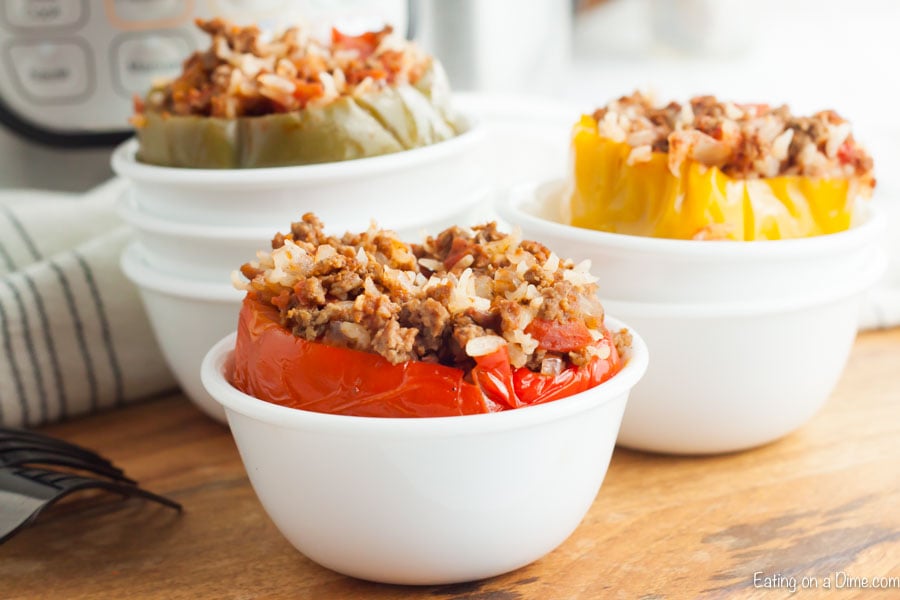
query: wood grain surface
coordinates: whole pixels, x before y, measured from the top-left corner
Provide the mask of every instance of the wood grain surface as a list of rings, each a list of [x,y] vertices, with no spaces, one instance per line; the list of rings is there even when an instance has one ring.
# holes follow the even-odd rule
[[[48,432],[95,448],[113,459],[147,487],[184,503],[183,515],[137,500],[73,501],[52,508],[32,526],[0,548],[0,598],[236,598],[292,598],[477,600],[639,598],[900,598],[900,329],[861,335],[837,390],[823,411],[801,430],[778,442],[744,453],[704,458],[665,457],[617,449],[601,491],[582,525],[562,546],[538,562],[504,576],[462,585],[415,588],[374,584],[348,578],[317,566],[293,549],[271,524],[254,496],[228,431],[200,414],[182,397],[168,398],[51,427]],[[863,576],[870,584],[893,584],[893,589],[861,589]],[[754,587],[754,572],[760,586],[777,574],[776,589]]]

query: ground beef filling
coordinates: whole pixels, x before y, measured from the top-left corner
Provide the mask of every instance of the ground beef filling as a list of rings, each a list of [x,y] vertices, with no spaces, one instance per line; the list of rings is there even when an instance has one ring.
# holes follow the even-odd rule
[[[452,227],[420,244],[406,244],[392,232],[372,227],[363,233],[328,236],[316,216],[308,214],[292,226],[289,235],[277,234],[272,241],[272,252],[259,252],[257,261],[243,265],[240,272],[249,283],[236,274],[235,285],[279,309],[282,324],[303,339],[379,354],[394,364],[412,360],[438,363],[468,370],[474,366],[470,342],[491,336],[504,338],[513,367],[526,366],[535,372],[554,373],[570,365],[583,366],[597,353],[594,342],[604,334],[604,312],[597,298],[596,279],[588,273],[589,264],[560,259],[543,245],[497,231],[495,222],[469,229]],[[542,349],[527,329],[535,320],[574,325],[590,333],[591,342],[565,352]],[[630,336],[624,330],[612,336],[621,353],[630,343]]]
[[[681,164],[688,158],[705,165],[718,167],[729,176],[748,179],[792,175],[834,178],[856,178],[869,187],[874,186],[872,157],[854,140],[849,123],[832,110],[821,111],[809,117],[793,116],[787,106],[771,107],[765,104],[742,104],[720,101],[713,96],[697,96],[685,104],[673,102],[657,107],[647,95],[636,92],[629,96],[624,96],[593,112],[600,135],[619,142],[624,141],[633,147],[631,162],[648,161],[652,152],[669,153],[669,167],[676,174]]]

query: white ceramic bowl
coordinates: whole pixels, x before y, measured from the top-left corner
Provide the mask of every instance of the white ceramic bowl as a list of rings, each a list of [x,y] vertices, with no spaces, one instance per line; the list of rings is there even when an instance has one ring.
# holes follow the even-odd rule
[[[884,229],[883,219],[876,214],[846,232],[803,239],[757,242],[703,242],[654,238],[608,233],[565,225],[562,208],[563,181],[555,180],[540,184],[524,184],[513,188],[497,202],[496,208],[500,216],[551,248],[560,256],[591,259],[595,274],[602,275],[602,298],[642,302],[705,303],[804,300],[826,295],[844,280],[855,280],[884,254],[879,240]]]
[[[230,281],[230,274],[242,264],[255,258],[257,250],[270,248],[270,242],[276,231],[288,232],[291,221],[299,220],[304,211],[296,210],[292,218],[275,226],[211,225],[180,222],[153,215],[141,210],[132,194],[126,193],[121,196],[117,205],[118,214],[133,227],[135,238],[141,245],[143,257],[147,265],[163,273],[186,279],[221,283]],[[488,191],[480,190],[455,200],[453,213],[434,219],[428,211],[421,211],[415,226],[397,231],[402,239],[415,240],[421,239],[423,233],[435,233],[453,224],[470,224],[475,207],[489,202]],[[326,222],[326,230],[339,235],[346,230]],[[375,206],[367,219],[379,217]],[[391,228],[387,225],[379,222],[380,226]]]
[[[619,434],[619,444],[640,450],[684,454],[708,454],[742,450],[776,440],[801,427],[821,409],[834,389],[846,362],[857,331],[861,289],[870,285],[881,271],[871,271],[843,293],[813,303],[748,306],[743,310],[710,304],[704,305],[650,304],[604,301],[606,309],[625,316],[643,334],[654,355],[654,362],[644,380],[635,390]]]
[[[382,156],[330,163],[287,167],[231,170],[172,168],[144,164],[136,161],[137,140],[126,141],[113,152],[112,163],[113,171],[132,182],[130,191],[136,206],[146,214],[184,223],[267,228],[273,233],[305,212],[314,212],[330,227],[342,230],[365,230],[374,215],[383,227],[400,230],[418,227],[423,222],[433,222],[452,216],[458,209],[457,200],[485,186],[485,175],[481,151],[484,129],[472,119],[465,119],[469,129],[452,139],[424,147]]]
[[[146,264],[139,245],[131,243],[121,256],[121,266],[126,276],[137,285],[155,336],[167,363],[185,394],[206,414],[224,423],[225,415],[221,405],[210,397],[203,387],[200,378],[200,367],[207,350],[224,335],[234,330],[244,293],[234,289],[227,283],[220,284],[197,282],[178,278],[159,272]]]
[[[203,363],[202,378],[208,392],[225,407],[229,423],[254,490],[278,529],[303,554],[325,567],[358,578],[396,584],[440,584],[480,579],[508,572],[540,558],[561,544],[576,528],[594,500],[606,472],[628,394],[647,368],[647,350],[639,336],[634,338],[632,356],[621,372],[598,387],[565,399],[501,413],[455,417],[408,419],[353,417],[317,413],[284,407],[250,397],[231,386],[226,375],[235,340],[232,334],[214,346]]]
[[[882,244],[883,220],[873,214],[851,231],[801,240],[756,242],[714,242],[669,240],[612,234],[577,228],[557,223],[560,183],[521,186],[497,202],[497,209],[502,218],[521,227],[526,238],[539,239],[561,255],[592,260],[591,272],[599,277],[600,295],[606,309],[639,329],[654,354],[653,364],[632,395],[619,436],[620,444],[638,449],[670,453],[702,454],[740,450],[776,440],[806,423],[826,401],[840,376],[855,337],[862,293],[879,279],[885,267]]]

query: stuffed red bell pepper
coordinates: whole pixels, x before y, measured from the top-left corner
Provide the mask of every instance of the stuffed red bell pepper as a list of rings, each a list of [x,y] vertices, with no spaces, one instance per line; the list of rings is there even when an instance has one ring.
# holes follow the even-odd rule
[[[393,232],[371,228],[366,232],[335,237],[324,234],[322,223],[309,213],[285,235],[275,235],[271,252],[262,252],[235,275],[235,284],[248,292],[239,319],[232,383],[239,389],[262,400],[311,411],[374,417],[434,417],[495,412],[554,400],[586,390],[614,376],[621,367],[631,338],[626,331],[610,332],[604,326],[604,315],[588,265],[560,259],[543,245],[499,232],[493,222],[470,230],[452,227],[418,245],[401,242]]]

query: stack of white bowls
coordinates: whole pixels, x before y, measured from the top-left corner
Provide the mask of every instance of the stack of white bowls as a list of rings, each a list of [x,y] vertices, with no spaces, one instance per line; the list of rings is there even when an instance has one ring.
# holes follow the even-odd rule
[[[186,394],[208,414],[224,422],[224,411],[204,390],[200,381],[200,365],[205,354],[213,344],[235,328],[242,295],[231,286],[231,272],[255,258],[257,250],[268,249],[275,232],[285,232],[307,212],[314,212],[331,232],[362,231],[375,219],[380,227],[396,230],[405,239],[414,240],[454,223],[468,223],[476,206],[484,204],[486,175],[482,153],[483,132],[479,125],[468,119],[466,131],[453,139],[430,146],[389,155],[335,163],[291,167],[233,170],[182,169],[147,165],[136,160],[137,141],[123,143],[112,155],[113,170],[131,183],[119,203],[120,215],[134,227],[135,239],[122,256],[123,271],[138,286],[150,320],[166,360]]]
[[[719,242],[661,239],[608,233],[568,226],[560,213],[565,191],[561,181],[519,186],[497,202],[501,218],[522,227],[524,236],[542,241],[562,256],[592,260],[591,272],[599,277],[600,296],[607,311],[639,330],[651,351],[648,373],[632,393],[619,435],[619,443],[632,448],[669,453],[701,454],[735,451],[770,442],[800,427],[818,411],[835,387],[855,338],[863,293],[883,275],[886,261],[882,240],[884,220],[870,211],[850,231],[804,239],[750,242]]]

